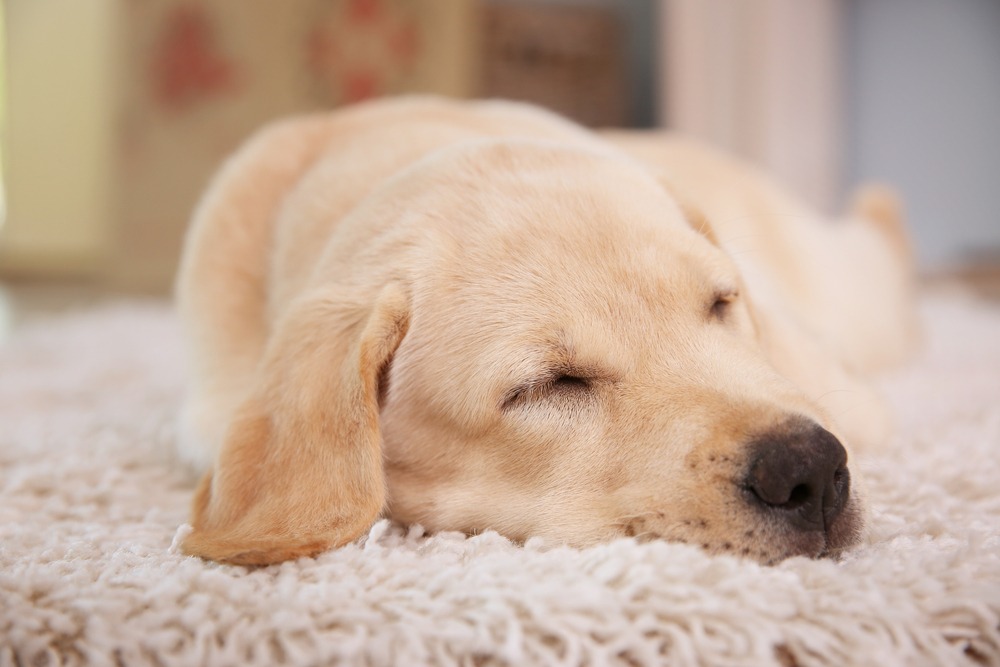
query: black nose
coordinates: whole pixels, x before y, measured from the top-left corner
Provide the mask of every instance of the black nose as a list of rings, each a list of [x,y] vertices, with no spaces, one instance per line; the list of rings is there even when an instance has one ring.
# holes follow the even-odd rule
[[[751,444],[750,463],[745,485],[755,503],[761,504],[772,515],[803,531],[825,530],[842,510],[849,495],[850,477],[846,466],[847,454],[839,440],[828,431],[810,421],[796,420],[781,428],[758,438]]]

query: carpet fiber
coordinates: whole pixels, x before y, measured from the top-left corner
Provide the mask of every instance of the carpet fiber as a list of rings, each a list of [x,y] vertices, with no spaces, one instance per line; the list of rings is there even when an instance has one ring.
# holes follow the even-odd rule
[[[254,570],[204,562],[178,553],[193,482],[172,463],[173,422],[184,380],[176,321],[162,304],[123,303],[27,325],[0,350],[0,665],[183,665],[456,664],[789,665],[1000,664],[1000,309],[955,291],[938,290],[923,299],[928,343],[918,363],[882,381],[899,417],[899,435],[887,450],[863,462],[874,507],[872,538],[839,562],[793,559],[771,568],[727,557],[708,557],[692,546],[622,541],[579,551],[531,541],[521,548],[491,532],[470,538],[455,534],[424,535],[421,530],[377,522],[365,540],[318,558]]]

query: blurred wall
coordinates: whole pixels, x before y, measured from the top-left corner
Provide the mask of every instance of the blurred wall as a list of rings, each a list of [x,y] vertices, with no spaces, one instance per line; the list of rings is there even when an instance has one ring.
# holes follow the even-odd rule
[[[970,262],[1000,261],[1000,0],[849,0],[847,15],[847,182],[882,179],[902,190],[917,241],[920,259],[926,269]]]
[[[0,276],[86,278],[137,291],[165,291],[171,285],[185,229],[195,201],[219,163],[256,127],[276,116],[331,107],[377,95],[416,91],[465,96],[473,94],[476,63],[477,0],[289,0],[253,3],[238,0],[6,0],[5,45],[7,60],[6,121],[3,139],[8,215],[0,234]]]
[[[474,47],[467,25],[476,19],[471,0],[283,0],[279,2],[246,2],[242,0],[144,0],[127,4],[117,0],[122,15],[120,98],[115,149],[117,183],[113,257],[103,278],[116,287],[132,290],[162,291],[171,285],[193,206],[221,162],[261,125],[276,117],[328,108],[384,94],[418,91],[455,95],[468,95],[474,75],[470,55]]]
[[[899,186],[909,206],[923,264],[930,267],[981,259],[1000,261],[1000,0],[377,0],[288,0],[279,4],[223,0],[6,0],[8,74],[5,173],[10,210],[0,245],[0,275],[88,273],[139,289],[162,289],[169,284],[192,203],[216,164],[255,126],[276,114],[331,106],[377,94],[428,89],[460,96],[483,94],[482,60],[499,57],[483,49],[481,9],[527,8],[554,16],[553,9],[591,9],[618,24],[612,46],[623,71],[615,87],[628,102],[616,122],[643,126],[657,123],[703,136],[765,164],[809,200],[831,211],[842,207],[844,184],[877,178]],[[559,63],[565,46],[582,61],[604,53],[567,30],[555,40],[550,27],[515,33],[523,61],[548,48]],[[571,108],[586,110],[596,97],[593,77],[577,77]]]
[[[660,13],[661,97],[660,114],[664,127],[700,138],[761,165],[808,202],[831,213],[841,210],[842,143],[841,88],[842,1],[834,0],[665,0]]]
[[[6,64],[4,177],[8,204],[7,219],[3,229],[3,264],[8,271],[59,274],[89,272],[107,256],[112,212],[112,140],[116,108],[114,55],[117,42],[115,0],[9,0],[6,4]]]
[[[519,6],[538,9],[547,7],[578,8],[594,8],[608,11],[616,17],[624,51],[626,102],[628,110],[626,125],[644,128],[653,127],[658,124],[659,62],[657,56],[657,35],[659,17],[667,0],[483,0],[484,6]]]

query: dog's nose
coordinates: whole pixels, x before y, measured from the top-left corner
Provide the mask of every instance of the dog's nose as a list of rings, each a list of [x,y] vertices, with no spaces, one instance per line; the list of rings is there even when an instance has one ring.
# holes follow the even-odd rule
[[[746,484],[752,498],[774,516],[802,531],[824,530],[842,510],[849,495],[850,477],[846,466],[847,454],[839,440],[829,432],[816,424],[797,420],[784,428],[756,439],[751,446],[750,462]]]

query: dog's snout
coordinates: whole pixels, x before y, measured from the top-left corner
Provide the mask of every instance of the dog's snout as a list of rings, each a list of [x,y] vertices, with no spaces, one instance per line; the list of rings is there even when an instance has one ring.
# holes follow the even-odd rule
[[[762,436],[752,443],[746,486],[754,502],[766,508],[768,512],[801,531],[825,530],[843,509],[849,494],[850,479],[846,465],[847,452],[837,438],[820,426],[809,423],[795,426]]]

